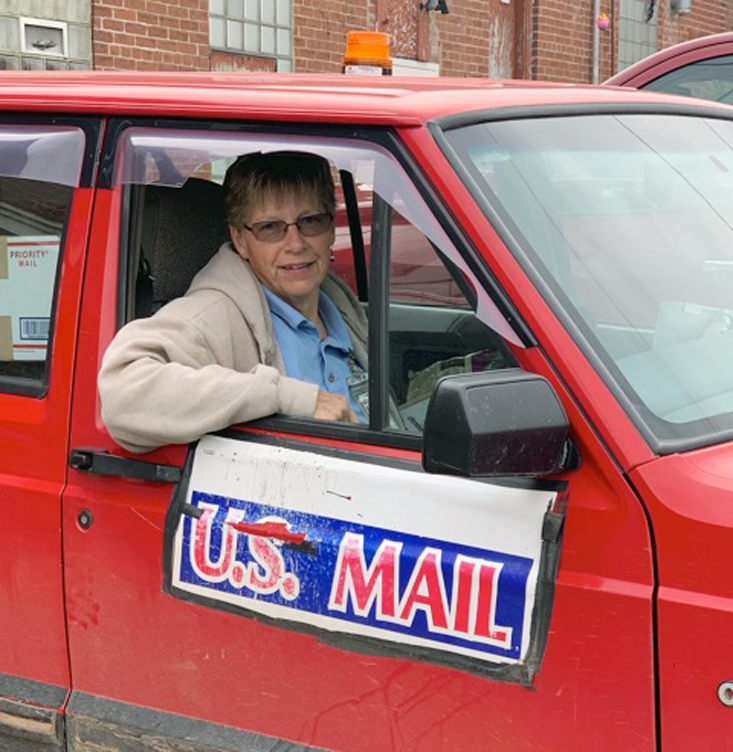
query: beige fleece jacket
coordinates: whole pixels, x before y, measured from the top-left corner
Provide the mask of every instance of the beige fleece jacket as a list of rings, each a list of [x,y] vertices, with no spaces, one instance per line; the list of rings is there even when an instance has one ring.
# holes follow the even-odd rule
[[[260,284],[244,260],[226,243],[194,279],[185,295],[170,302],[149,318],[133,320],[120,330],[104,355],[98,383],[102,404],[102,419],[114,440],[132,452],[146,452],[166,444],[186,444],[210,432],[277,413],[309,417],[314,413],[320,387],[285,376],[282,357],[275,341],[269,309]],[[357,360],[366,368],[366,316],[346,284],[330,275],[321,286],[341,312],[350,335]]]

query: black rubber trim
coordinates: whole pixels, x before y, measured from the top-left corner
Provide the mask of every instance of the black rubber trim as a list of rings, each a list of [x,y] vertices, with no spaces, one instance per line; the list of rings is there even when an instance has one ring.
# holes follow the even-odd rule
[[[434,119],[428,124],[432,132],[437,128],[445,132],[450,130],[478,124],[511,120],[597,115],[662,114],[674,114],[699,117],[709,117],[730,120],[732,116],[730,110],[712,103],[702,106],[647,102],[609,103],[583,103],[522,106],[486,109],[446,116]]]
[[[69,691],[67,687],[59,686],[6,674],[0,674],[0,696],[40,706],[51,708],[61,708],[66,700]]]
[[[245,750],[254,752],[327,752],[320,748],[300,744],[277,738],[150,708],[105,698],[74,690],[71,695],[67,709],[69,736],[93,744],[95,748],[113,749],[119,752],[139,752],[145,743],[149,743],[149,749],[179,749],[171,744],[180,741],[188,752],[229,752],[233,750]]]
[[[389,322],[388,318],[389,304],[391,250],[391,208],[380,195],[374,194],[372,213],[371,248],[369,271],[370,304],[368,321],[369,375],[368,385],[369,407],[369,429],[379,433],[388,425],[387,412],[389,389]]]
[[[27,379],[20,377],[15,377],[0,375],[0,393],[35,398],[41,398],[45,397],[48,391],[48,380],[40,379]]]
[[[366,303],[369,299],[368,294],[368,277],[365,247],[357,197],[354,180],[352,174],[345,170],[340,170],[341,183],[344,196],[351,239],[357,294],[359,300]]]
[[[115,288],[116,299],[115,303],[116,319],[116,325],[117,331],[128,321],[131,313],[128,306],[128,301],[131,286],[136,285],[136,278],[132,278],[130,272],[130,260],[132,256],[140,253],[139,249],[132,247],[132,228],[131,224],[136,191],[140,191],[140,186],[127,186],[122,193],[119,239],[118,270],[118,283]]]
[[[337,441],[351,442],[421,452],[423,443],[422,435],[387,429],[381,432],[374,432],[365,425],[341,423],[333,421],[324,421],[313,419],[289,417],[277,415],[250,422],[240,428],[233,427],[218,434],[236,437],[242,436],[243,429],[267,430],[287,434],[305,436]]]

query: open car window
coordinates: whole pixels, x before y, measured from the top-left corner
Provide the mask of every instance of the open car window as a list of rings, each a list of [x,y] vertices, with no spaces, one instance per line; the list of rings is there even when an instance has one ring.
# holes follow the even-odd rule
[[[364,423],[377,430],[388,429],[420,434],[432,388],[442,375],[513,365],[507,342],[518,343],[519,339],[472,273],[461,254],[427,206],[403,167],[383,145],[367,140],[305,136],[240,133],[130,127],[124,134],[115,180],[128,197],[131,221],[127,231],[128,274],[126,319],[149,315],[173,298],[184,294],[194,275],[228,238],[221,185],[227,167],[240,155],[261,151],[293,150],[319,154],[329,161],[337,188],[337,203],[331,273],[345,282],[363,306],[369,320],[369,376],[351,387],[363,410]]]

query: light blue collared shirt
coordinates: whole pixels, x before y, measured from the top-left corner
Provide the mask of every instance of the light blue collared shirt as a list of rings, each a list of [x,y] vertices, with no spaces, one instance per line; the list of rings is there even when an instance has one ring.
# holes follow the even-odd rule
[[[364,371],[355,359],[351,339],[341,314],[335,305],[321,289],[319,293],[318,312],[327,332],[326,338],[321,340],[317,326],[286,302],[263,286],[272,317],[274,334],[282,355],[287,376],[310,383],[317,384],[322,391],[344,395],[348,398],[351,406],[360,422],[365,423],[366,419],[358,403],[352,398],[347,380],[355,371],[360,374]]]

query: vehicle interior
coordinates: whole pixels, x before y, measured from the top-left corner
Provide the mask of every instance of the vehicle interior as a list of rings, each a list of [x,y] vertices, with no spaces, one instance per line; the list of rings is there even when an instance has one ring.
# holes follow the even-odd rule
[[[435,383],[443,375],[514,366],[515,362],[506,343],[474,314],[475,298],[471,281],[411,222],[393,206],[387,206],[390,244],[388,330],[389,343],[388,368],[392,398],[400,413],[391,425],[417,434],[422,431],[427,405]],[[134,184],[127,187],[129,213],[127,266],[129,283],[124,298],[126,302],[123,320],[151,315],[165,303],[184,294],[195,275],[230,237],[223,210],[222,167],[209,162],[202,164],[179,187],[167,184]],[[346,281],[367,310],[370,304],[369,283],[374,208],[380,197],[370,186],[359,185],[352,174],[334,167],[337,189],[336,235],[330,272]]]

